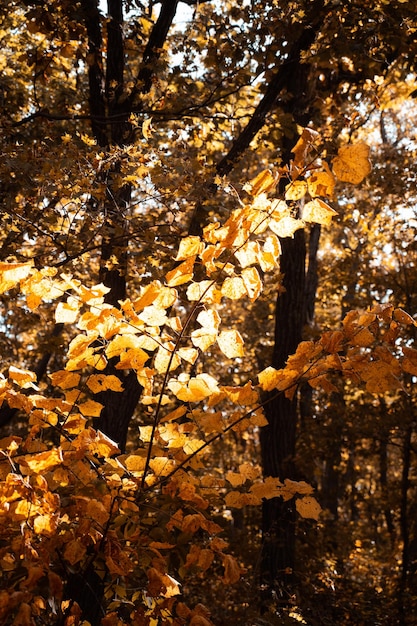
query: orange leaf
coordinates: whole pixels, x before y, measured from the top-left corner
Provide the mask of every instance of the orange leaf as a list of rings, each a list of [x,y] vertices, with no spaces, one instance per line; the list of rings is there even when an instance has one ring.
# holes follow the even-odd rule
[[[68,389],[72,388],[77,387],[80,381],[81,377],[79,374],[71,372],[64,370],[60,370],[49,375],[53,385],[61,388],[62,389]]]
[[[29,388],[34,386],[33,383],[35,383],[37,379],[36,375],[34,372],[27,370],[18,368],[14,366],[9,366],[9,378],[23,388]]]
[[[89,389],[95,394],[105,390],[110,390],[118,392],[122,392],[123,388],[122,383],[118,377],[113,375],[96,374],[98,375],[91,375],[87,380],[86,384]]]
[[[166,274],[166,279],[167,285],[171,287],[180,285],[190,281],[193,276],[193,270],[196,256],[192,256],[183,262],[177,267],[171,271]]]
[[[97,500],[93,499],[88,501],[86,511],[86,515],[92,519],[93,521],[97,521],[101,526],[105,525],[109,517],[109,513],[108,512],[102,503]]]
[[[261,172],[253,179],[249,183],[245,185],[245,189],[251,193],[251,195],[256,196],[271,190],[275,187],[278,181],[277,177],[272,174],[271,170],[268,169]]]
[[[21,460],[20,465],[26,466],[34,473],[40,474],[62,463],[63,461],[62,450],[59,448],[54,448],[50,450],[28,456]]]
[[[306,497],[296,499],[295,503],[297,511],[301,517],[305,518],[309,518],[313,519],[318,520],[321,511],[321,507],[315,498],[304,496]]]
[[[240,578],[241,574],[241,570],[236,560],[233,556],[229,555],[222,555],[222,562],[224,569],[224,574],[222,579],[225,584],[233,584],[237,582]]]
[[[82,544],[79,540],[74,539],[69,542],[66,546],[64,552],[64,558],[72,565],[74,565],[83,559],[83,558],[86,553],[86,546]]]
[[[78,406],[80,413],[85,416],[92,417],[99,417],[103,406],[101,403],[92,400],[88,400]]]
[[[307,181],[308,187],[308,191],[311,197],[315,197],[320,196],[325,197],[332,199],[334,194],[335,180],[334,176],[331,172],[326,163],[325,165],[325,171],[316,171],[312,173],[309,177]]]
[[[26,278],[33,271],[32,262],[28,263],[8,263],[0,262],[0,294],[1,294],[15,286],[20,281]]]
[[[364,141],[359,143],[341,147],[338,151],[338,156],[333,159],[333,171],[336,177],[341,181],[358,184],[371,172],[371,163],[369,157],[370,148]]]

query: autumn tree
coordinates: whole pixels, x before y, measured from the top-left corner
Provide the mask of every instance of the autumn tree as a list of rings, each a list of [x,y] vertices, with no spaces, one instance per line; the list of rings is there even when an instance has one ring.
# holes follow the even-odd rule
[[[3,229],[0,236],[3,358],[1,423],[9,427],[3,446],[1,505],[10,544],[1,548],[2,567],[7,573],[0,608],[3,619],[29,625],[32,619],[67,624],[88,620],[91,624],[210,623],[208,609],[179,602],[179,580],[220,567],[219,581],[237,583],[241,571],[211,514],[263,503],[263,541],[260,577],[264,611],[274,612],[274,598],[284,606],[292,594],[296,514],[315,519],[321,509],[295,466],[295,442],[300,388],[307,386],[333,392],[328,372],[335,370],[353,385],[365,385],[388,358],[387,391],[393,376],[409,375],[413,354],[398,348],[393,327],[405,338],[415,323],[399,306],[381,302],[368,314],[352,313],[341,329],[300,344],[305,324],[313,319],[316,285],[316,257],[321,226],[331,225],[335,182],[360,184],[370,171],[369,146],[348,136],[357,130],[360,97],[374,107],[376,80],[382,92],[414,70],[413,9],[406,3],[340,3],[332,1],[224,4],[165,1],[157,4],[109,0],[106,9],[93,0],[12,3],[2,17],[2,160],[0,165]],[[224,476],[204,471],[203,455],[227,435],[256,437],[261,428],[261,465],[245,462],[225,469]],[[257,375],[255,352],[261,338],[250,333],[249,302],[276,319],[271,358]],[[278,294],[277,305],[261,293],[268,280]],[[18,415],[28,423],[17,434],[13,421]]]

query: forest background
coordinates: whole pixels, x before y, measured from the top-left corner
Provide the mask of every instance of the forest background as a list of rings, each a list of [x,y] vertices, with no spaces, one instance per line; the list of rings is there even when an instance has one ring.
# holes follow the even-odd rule
[[[1,8],[0,25],[1,158],[0,163],[0,403],[0,622],[16,626],[89,624],[93,626],[211,624],[405,625],[417,623],[417,450],[415,395],[416,227],[415,200],[417,11],[413,2],[384,0],[242,1],[123,1],[11,1]]]

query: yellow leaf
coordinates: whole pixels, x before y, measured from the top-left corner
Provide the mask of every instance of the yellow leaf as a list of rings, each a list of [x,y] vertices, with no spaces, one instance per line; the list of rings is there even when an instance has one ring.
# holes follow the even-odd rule
[[[64,370],[60,370],[49,375],[50,378],[53,385],[61,388],[62,389],[68,389],[72,388],[77,387],[80,381],[81,377],[79,374],[71,372]]]
[[[14,366],[10,366],[8,374],[9,374],[9,379],[16,383],[23,388],[27,388],[34,387],[34,383],[36,383],[37,378],[35,373],[31,371],[23,369],[18,368]]]
[[[277,181],[277,177],[272,174],[271,170],[268,169],[261,172],[245,186],[245,190],[252,194],[250,195],[257,196],[271,190],[276,187]]]
[[[0,262],[0,294],[12,288],[20,281],[28,277],[31,272],[33,271],[32,262],[26,263],[8,263]]]
[[[208,374],[199,374],[197,377],[187,380],[187,374],[182,374],[176,379],[171,379],[168,383],[168,387],[179,400],[190,402],[197,402],[219,391],[216,380]]]
[[[143,360],[144,364],[149,357],[140,347],[141,344],[138,336],[133,334],[127,333],[128,334],[120,335],[116,336],[108,345],[105,351],[106,356],[110,359],[118,356],[125,351],[131,349],[135,350],[136,355],[139,360]]]
[[[246,480],[246,478],[239,473],[230,471],[229,470],[226,474],[226,480],[234,487],[236,487],[242,485]]]
[[[55,535],[57,530],[58,522],[57,516],[49,514],[47,515],[39,515],[34,518],[33,523],[33,527],[36,534],[38,534],[51,537]]]
[[[258,374],[259,386],[265,391],[271,391],[276,388],[276,386],[281,377],[281,372],[270,366],[265,369]]]
[[[180,285],[190,281],[193,276],[193,270],[196,256],[190,257],[173,270],[166,274],[166,279],[167,285],[171,287]]]
[[[244,351],[243,347],[244,343],[242,338],[239,332],[235,330],[227,330],[221,332],[217,338],[217,342],[221,350],[228,358],[232,358],[244,356]]]
[[[240,264],[242,268],[257,264],[259,261],[260,247],[258,241],[250,241],[240,248],[234,253]]]
[[[222,295],[229,298],[233,300],[237,300],[241,298],[248,293],[247,292],[243,279],[239,276],[234,277],[227,277],[224,281],[221,290]]]
[[[259,399],[258,392],[254,389],[253,389],[251,381],[248,381],[244,386],[240,387],[235,387],[227,386],[221,387],[221,391],[225,393],[230,400],[234,403],[243,406],[251,405],[257,403]]]
[[[97,306],[103,303],[104,295],[110,292],[110,288],[105,286],[104,284],[100,283],[88,288],[81,284],[77,291],[79,294],[81,301],[90,305],[91,306]]]
[[[133,454],[126,457],[123,462],[127,469],[132,472],[140,472],[145,468],[146,464],[146,456],[142,456]]]
[[[358,143],[341,147],[338,151],[338,156],[333,159],[333,171],[335,175],[340,181],[358,184],[371,172],[371,163],[369,157],[370,147],[364,142]]]
[[[19,463],[25,466],[35,473],[40,474],[62,463],[63,461],[62,450],[59,448],[53,448],[53,449],[43,452],[27,456]]]
[[[298,219],[289,216],[285,216],[278,221],[274,219],[271,219],[268,224],[270,229],[277,235],[280,237],[293,237],[294,233],[299,229],[304,227],[304,223],[302,220]]]
[[[198,236],[189,236],[181,240],[178,253],[175,259],[177,261],[184,260],[201,254],[204,248],[204,244]]]
[[[153,326],[157,327],[165,325],[167,322],[167,317],[165,309],[159,307],[153,304],[154,305],[146,306],[138,315],[139,319],[143,321],[149,326]]]
[[[206,328],[210,328],[216,331],[220,325],[221,319],[217,311],[210,309],[208,310],[204,310],[199,313],[196,319],[198,323],[202,326]]]
[[[285,199],[295,201],[302,199],[305,195],[307,191],[307,182],[303,181],[295,181],[287,185],[285,192]]]
[[[97,142],[96,141],[95,139],[86,134],[81,134],[81,140],[88,146],[95,146]]]
[[[85,429],[88,420],[79,414],[71,413],[70,417],[66,419],[66,420],[62,427],[70,434],[76,435]]]
[[[254,495],[245,493],[241,493],[237,491],[233,491],[226,494],[225,499],[225,503],[227,507],[232,508],[236,508],[240,509],[248,505],[257,505],[261,503],[261,500],[258,500]]]
[[[73,442],[76,449],[91,453],[103,457],[108,457],[121,452],[115,442],[106,435],[100,431],[96,431],[90,427],[82,431]]]
[[[216,341],[220,322],[220,317],[216,311],[211,309],[201,311],[197,317],[197,322],[203,327],[192,331],[191,338],[193,345],[204,351],[205,350]]]
[[[173,304],[177,296],[177,290],[165,286],[159,281],[154,281],[141,289],[140,297],[135,300],[133,304],[135,311],[139,311],[153,303],[157,305],[160,308],[167,308]],[[124,305],[129,302],[130,301],[125,301]]]
[[[297,512],[304,518],[309,518],[313,519],[318,520],[321,511],[321,507],[315,498],[304,496],[306,497],[296,499],[295,503]]]
[[[178,350],[178,354],[180,358],[191,364],[194,364],[198,356],[198,352],[196,349],[192,348],[179,348]]]
[[[334,195],[335,180],[334,176],[327,165],[325,163],[325,171],[314,171],[310,176],[307,181],[308,191],[311,197],[315,197],[320,196],[325,197],[332,199]]]
[[[209,280],[205,280],[197,283],[192,283],[188,286],[187,291],[187,297],[189,301],[198,301],[210,303],[220,303],[221,295],[214,282]]]
[[[152,133],[152,127],[151,125],[152,121],[152,117],[150,117],[143,121],[142,126],[142,133],[143,137],[147,140],[151,137]]]
[[[154,366],[158,373],[164,373],[168,371],[172,371],[176,369],[180,364],[181,360],[178,353],[174,353],[175,344],[171,342],[167,342],[160,346],[156,354],[154,362]]]
[[[252,302],[256,300],[260,294],[262,290],[262,282],[258,272],[255,267],[250,267],[242,270],[241,276],[245,286],[246,290],[248,296]]]
[[[327,226],[331,225],[331,218],[338,213],[322,200],[320,198],[316,198],[311,201],[305,204],[302,213],[302,217],[304,221],[318,223]]]
[[[151,469],[155,475],[160,477],[167,476],[173,472],[177,466],[175,459],[170,459],[166,457],[155,457],[151,459],[149,464]]]
[[[180,418],[181,417],[186,413],[187,413],[187,409],[185,406],[181,406],[164,416],[160,421],[161,424],[165,422],[171,421],[175,421],[175,420]]]
[[[178,497],[187,502],[192,502],[197,508],[206,509],[209,505],[208,501],[203,498],[197,493],[194,485],[188,482],[182,482],[179,487],[178,493]],[[198,524],[200,527],[202,522],[200,514],[197,514],[193,518]],[[188,516],[184,517],[184,522],[185,522]],[[184,530],[184,524],[183,527]]]
[[[281,246],[278,237],[274,234],[273,234],[266,237],[262,250],[259,256],[259,261],[261,269],[265,272],[270,271],[276,267],[278,263],[279,258],[281,254]]]
[[[102,404],[92,400],[89,400],[79,405],[78,409],[82,415],[90,417],[99,417],[102,409],[104,408]]]
[[[86,384],[89,389],[95,394],[105,390],[110,390],[118,392],[122,392],[123,388],[122,383],[118,377],[113,375],[96,374],[98,375],[92,375],[87,379]]]

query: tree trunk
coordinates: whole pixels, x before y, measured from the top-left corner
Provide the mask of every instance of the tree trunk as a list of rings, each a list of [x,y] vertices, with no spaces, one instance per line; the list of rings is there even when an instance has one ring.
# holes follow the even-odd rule
[[[283,604],[287,603],[294,581],[295,509],[293,501],[285,502],[279,498],[264,501],[262,515],[262,526],[263,538],[261,568],[262,605],[265,610],[273,598]],[[283,286],[286,291],[278,296],[276,310],[275,343],[272,364],[275,368],[283,367],[289,355],[294,353],[301,340],[303,324],[305,317],[305,261],[306,251],[304,230],[300,230],[295,233],[294,238],[282,240],[281,270],[284,275]],[[287,399],[282,393],[266,404],[265,411],[269,423],[261,431],[261,445],[263,472],[265,476],[295,479],[294,455],[297,418],[297,398]]]

